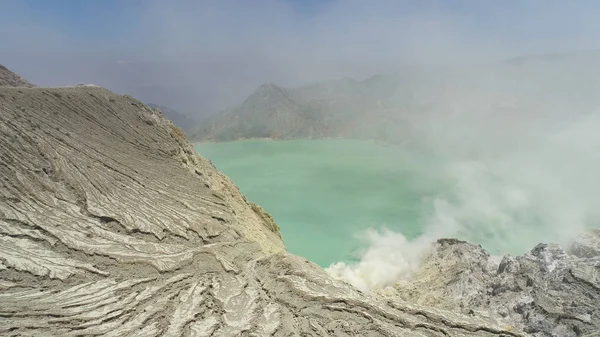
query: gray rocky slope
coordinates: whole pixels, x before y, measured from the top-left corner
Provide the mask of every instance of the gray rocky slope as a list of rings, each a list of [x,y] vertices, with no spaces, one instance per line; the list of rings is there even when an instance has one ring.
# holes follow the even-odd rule
[[[4,66],[0,64],[0,86],[21,87],[32,87],[34,86],[27,81]]]
[[[276,224],[259,206],[247,202],[238,189],[206,160],[198,156],[180,131],[156,112],[131,97],[117,95],[99,87],[83,86],[66,88],[0,88],[0,336],[437,336],[525,336],[504,321],[482,315],[469,315],[358,291],[346,283],[334,280],[316,265],[286,252]]]
[[[430,253],[424,257],[420,268],[410,281],[397,284],[390,295],[418,304],[475,316],[486,315],[501,317],[512,325],[534,336],[573,337],[600,337],[600,240],[599,231],[592,230],[589,234],[581,236],[573,245],[569,254],[553,244],[539,244],[527,254],[516,257],[506,256],[499,258],[491,256],[479,246],[453,239],[441,239]]]

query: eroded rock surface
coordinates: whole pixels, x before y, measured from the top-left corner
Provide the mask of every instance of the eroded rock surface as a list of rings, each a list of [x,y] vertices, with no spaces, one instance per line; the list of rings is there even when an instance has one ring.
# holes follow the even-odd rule
[[[98,87],[84,86],[68,88],[0,88],[0,336],[398,336],[524,336],[514,328],[492,318],[465,315],[362,293],[345,283],[333,280],[319,267],[285,251],[276,224],[259,206],[248,203],[236,187],[207,161],[198,156],[179,130],[153,110],[128,96],[120,96]],[[586,290],[598,285],[587,269],[576,269],[573,278],[588,278],[588,283],[574,283]]]
[[[508,322],[534,336],[573,337],[588,337],[597,336],[600,331],[600,256],[589,258],[582,258],[565,253],[558,245],[539,244],[528,253],[517,257],[505,256],[501,258],[491,256],[479,246],[452,239],[440,239],[432,252],[423,259],[423,264],[412,281],[396,285],[396,294],[405,300],[420,304],[458,312],[474,316],[501,316]]]
[[[0,64],[0,86],[15,87],[33,87],[33,85],[27,81],[4,66]]]

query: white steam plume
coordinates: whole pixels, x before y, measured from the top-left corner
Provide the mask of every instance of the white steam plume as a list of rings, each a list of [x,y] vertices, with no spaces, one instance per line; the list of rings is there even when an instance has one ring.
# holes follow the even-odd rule
[[[385,287],[411,275],[429,244],[441,237],[455,237],[481,245],[493,254],[523,254],[541,242],[552,242],[567,246],[572,239],[587,228],[600,226],[600,112],[593,106],[599,106],[597,102],[591,102],[589,110],[562,109],[571,103],[564,100],[554,111],[548,104],[512,117],[493,110],[487,115],[470,109],[458,109],[462,115],[448,113],[426,121],[419,121],[417,138],[423,149],[433,152],[440,160],[437,172],[449,187],[430,201],[430,207],[424,223],[425,234],[410,241],[401,234],[387,230],[367,232],[368,246],[359,262],[348,264],[340,262],[331,265],[327,270],[333,276],[347,281],[363,289]],[[497,128],[509,118],[514,118],[514,127]]]

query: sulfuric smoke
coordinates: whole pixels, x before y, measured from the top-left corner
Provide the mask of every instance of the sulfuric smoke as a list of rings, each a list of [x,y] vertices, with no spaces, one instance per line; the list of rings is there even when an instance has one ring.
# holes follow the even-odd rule
[[[372,229],[364,233],[366,249],[357,263],[334,262],[327,270],[330,274],[364,289],[385,287],[409,276],[418,266],[419,260],[435,240],[442,237],[454,237],[481,245],[494,255],[505,254],[523,254],[541,242],[557,243],[566,248],[571,240],[587,228],[600,226],[600,131],[600,114],[595,101],[585,105],[566,100],[566,93],[557,93],[557,98],[534,102],[539,96],[533,94],[525,100],[511,102],[517,107],[507,112],[497,108],[481,109],[482,102],[460,109],[467,96],[449,95],[447,100],[438,102],[440,111],[445,107],[456,107],[433,117],[413,120],[413,135],[417,150],[432,153],[440,160],[431,179],[441,179],[447,187],[426,201],[422,226],[425,232],[416,239],[408,240],[402,234],[385,229]],[[546,92],[544,97],[552,96]]]

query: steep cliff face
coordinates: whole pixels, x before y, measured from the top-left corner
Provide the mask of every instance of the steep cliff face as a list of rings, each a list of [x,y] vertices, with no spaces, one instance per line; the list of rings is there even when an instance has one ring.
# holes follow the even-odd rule
[[[0,335],[7,336],[238,336],[283,336],[298,335],[327,336],[523,336],[512,328],[491,318],[466,316],[362,293],[344,283],[333,280],[318,266],[286,252],[276,224],[259,206],[248,203],[236,187],[206,160],[198,156],[180,131],[156,112],[133,98],[117,95],[99,87],[83,86],[67,88],[0,88]]]

